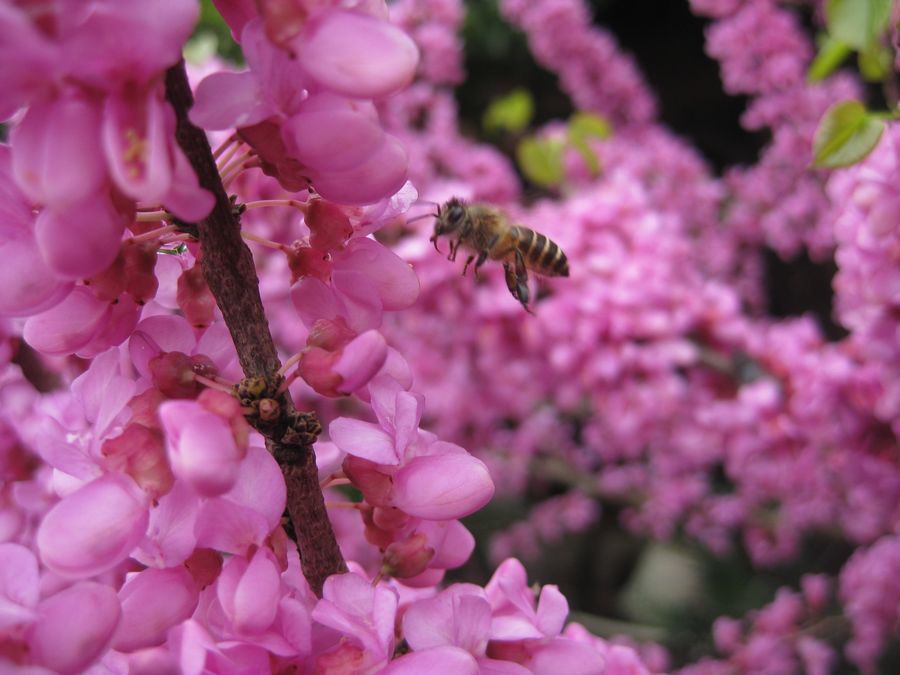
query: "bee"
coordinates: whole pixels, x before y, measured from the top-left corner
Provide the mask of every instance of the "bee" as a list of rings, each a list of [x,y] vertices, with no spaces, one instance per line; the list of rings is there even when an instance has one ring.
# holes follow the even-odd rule
[[[467,258],[463,271],[463,276],[474,260],[474,274],[489,259],[502,261],[507,286],[512,295],[531,314],[528,304],[530,295],[527,283],[529,269],[545,276],[569,276],[568,260],[565,254],[557,244],[544,235],[523,226],[512,224],[501,209],[483,204],[467,204],[456,198],[452,198],[443,205],[439,206],[433,234],[430,239],[438,251],[438,237],[447,236],[450,241],[449,260],[454,261],[461,246],[472,252]]]

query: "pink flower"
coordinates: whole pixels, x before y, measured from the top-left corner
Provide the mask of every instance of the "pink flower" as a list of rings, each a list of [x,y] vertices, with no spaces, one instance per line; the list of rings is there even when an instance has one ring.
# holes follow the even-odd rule
[[[217,584],[217,597],[227,617],[235,631],[242,634],[257,634],[267,629],[273,622],[277,613],[280,594],[280,574],[274,557],[269,549],[259,548],[249,560],[241,556],[233,556],[226,561]]]
[[[28,648],[34,663],[42,665],[61,673],[79,673],[100,657],[109,644],[120,619],[121,610],[115,591],[109,586],[83,580],[41,601],[37,607],[38,619],[32,626],[27,635]]]
[[[122,616],[111,646],[118,651],[131,652],[164,643],[168,629],[190,617],[197,605],[198,591],[191,576],[183,566],[164,569],[148,569],[130,576],[119,592]]]
[[[37,559],[31,551],[23,546],[13,543],[2,543],[0,547],[0,631],[7,635],[14,635],[33,622],[37,617],[36,607],[39,599],[39,575]]]
[[[344,95],[362,98],[376,98],[386,96],[408,85],[412,80],[418,61],[418,50],[410,38],[399,29],[378,18],[355,12],[333,10],[322,13],[307,24],[293,43],[304,69],[321,85]]]
[[[186,481],[202,496],[216,496],[228,491],[236,481],[240,464],[246,453],[247,441],[247,424],[237,402],[234,398],[214,390],[205,390],[197,401],[166,401],[159,407],[159,415],[167,437],[170,461],[175,475]]]
[[[148,507],[145,496],[130,478],[117,474],[108,474],[89,483],[67,496],[50,510],[41,522],[36,539],[42,562],[53,571],[62,576],[73,578],[85,578],[112,568],[129,556],[146,532],[148,521]]]
[[[316,622],[332,629],[345,636],[345,640],[330,652],[325,652],[330,660],[348,658],[355,663],[356,672],[374,673],[391,658],[394,646],[394,624],[398,601],[395,591],[380,584],[373,587],[366,579],[354,572],[330,576],[324,583],[322,598],[313,610],[312,615]]]

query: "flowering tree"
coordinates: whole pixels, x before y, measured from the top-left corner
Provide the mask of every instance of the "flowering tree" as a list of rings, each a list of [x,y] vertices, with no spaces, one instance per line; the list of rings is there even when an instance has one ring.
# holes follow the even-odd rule
[[[519,170],[551,197],[526,205],[514,164],[498,150],[462,135],[451,87],[464,79],[458,33],[465,14],[459,0],[220,0],[215,3],[247,61],[240,69],[211,57],[186,67],[181,55],[200,12],[192,1],[4,2],[0,2],[0,118],[9,120],[9,144],[1,145],[0,424],[0,666],[25,672],[648,673],[672,668],[660,647],[598,637],[569,618],[569,602],[555,585],[531,588],[522,562],[544,543],[589,528],[612,505],[628,530],[659,541],[681,538],[722,557],[740,548],[759,569],[800,560],[805,539],[823,532],[846,548],[836,578],[808,573],[744,619],[721,617],[711,631],[718,656],[695,654],[685,673],[833,671],[842,659],[872,673],[898,630],[900,546],[900,391],[897,316],[900,135],[885,115],[864,108],[860,78],[835,66],[855,50],[864,76],[893,84],[898,18],[881,0],[833,1],[810,14],[827,36],[817,56],[794,3],[692,0],[692,12],[709,18],[706,51],[719,61],[725,90],[750,100],[742,124],[771,135],[756,164],[715,175],[696,152],[658,121],[655,100],[635,64],[577,0],[499,0],[501,16],[525,35],[534,60],[554,73],[578,113],[518,139]],[[533,317],[509,296],[499,265],[486,264],[475,282],[430,247],[433,207],[453,196],[498,204],[514,219],[552,237],[569,255],[572,277],[546,281]],[[813,318],[779,320],[766,313],[761,249],[836,261],[835,308],[847,336],[829,342]],[[488,543],[496,568],[484,585],[444,582],[445,573],[469,561],[476,539],[461,521],[496,498],[513,499],[538,489],[530,513]],[[502,105],[492,111],[499,125],[525,133]]]

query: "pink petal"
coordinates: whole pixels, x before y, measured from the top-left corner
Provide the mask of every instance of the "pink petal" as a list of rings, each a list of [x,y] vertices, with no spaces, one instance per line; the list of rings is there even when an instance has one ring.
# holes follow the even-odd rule
[[[31,317],[26,321],[23,332],[24,340],[35,349],[45,354],[58,355],[74,353],[89,342],[111,310],[109,303],[99,301],[86,287],[76,287],[64,300],[45,312]]]
[[[166,569],[147,569],[132,576],[118,593],[122,609],[122,616],[111,646],[118,651],[129,652],[163,644],[169,628],[189,618],[197,605],[199,594],[191,576],[183,566]]]
[[[469,558],[475,547],[475,539],[469,531],[458,519],[434,524],[444,526],[444,535],[439,544],[436,540],[432,544],[435,548],[435,555],[430,564],[431,568],[452,569],[463,565]]]
[[[383,144],[363,161],[349,169],[341,171],[310,170],[310,176],[317,191],[325,198],[341,204],[359,205],[370,204],[393,194],[406,183],[408,159],[404,148],[396,138],[386,135]]]
[[[404,391],[397,392],[393,420],[395,440],[398,456],[403,457],[409,445],[414,442],[418,434],[418,426],[424,406],[424,396]]]
[[[173,174],[168,191],[161,200],[166,209],[180,218],[188,222],[196,222],[206,217],[211,212],[215,202],[213,194],[200,186],[197,176],[180,147],[176,146],[171,148],[173,165]]]
[[[253,125],[263,121],[274,113],[262,100],[257,77],[254,73],[247,71],[238,73],[223,71],[218,71],[204,78],[196,88],[194,105],[189,114],[191,121],[196,125],[207,130],[222,130]]]
[[[480,675],[531,675],[532,671],[525,667],[514,662],[483,657],[478,659],[479,671]],[[605,673],[607,671],[600,671]],[[610,673],[607,675],[614,675]]]
[[[177,63],[181,56],[184,43],[190,35],[198,17],[199,5],[191,0],[131,0],[106,3],[93,3],[89,12],[77,13],[78,24],[63,27],[60,32],[65,36],[63,60],[70,74],[80,81],[86,81],[104,91],[117,91],[127,85],[145,84],[159,75],[166,68]],[[141,34],[141,49],[136,49],[133,41],[126,38]]]
[[[110,350],[94,358],[88,370],[73,381],[71,388],[73,394],[81,401],[86,419],[94,424],[96,435],[105,435],[109,428],[118,419],[124,423],[123,417],[130,417],[130,412],[124,411],[129,401],[135,392],[135,384],[133,380],[120,374],[119,355],[118,350]]]
[[[445,646],[418,652],[412,652],[392,661],[387,667],[380,671],[380,675],[420,675],[424,673],[451,673],[455,675],[479,675],[480,671],[478,663],[472,655],[461,649],[450,646]]]
[[[554,637],[559,635],[563,628],[569,612],[568,601],[555,585],[546,585],[541,588],[536,615],[536,626],[543,634],[549,637]]]
[[[284,478],[278,464],[268,451],[258,446],[248,448],[247,456],[241,464],[238,479],[230,491],[224,494],[222,498],[253,510],[262,515],[270,530],[274,529],[280,522],[286,504],[286,490]]]
[[[347,320],[349,327],[357,333],[361,333],[367,330],[380,327],[382,319],[382,305],[379,295],[370,278],[365,274],[349,269],[335,269],[332,274],[332,282],[336,295],[341,303],[342,309],[341,315]]]
[[[85,346],[77,350],[76,354],[80,357],[85,359],[92,358],[125,341],[131,334],[139,320],[142,307],[136,303],[131,295],[124,293],[111,306],[110,312],[102,324],[98,327],[98,331]]]
[[[318,319],[333,319],[341,315],[342,307],[331,287],[318,279],[312,277],[308,277],[295,284],[291,290],[291,298],[301,320],[307,328],[311,328]]]
[[[250,507],[240,505],[223,498],[207,499],[199,512],[194,530],[197,547],[205,547],[228,553],[240,555],[245,554],[253,545],[261,545],[272,530],[265,518],[261,513]]]
[[[171,315],[159,315],[144,319],[137,325],[134,335],[146,335],[152,340],[152,344],[158,347],[157,353],[177,351],[187,354],[192,354],[196,345],[196,341],[193,330],[183,317]]]
[[[408,607],[403,617],[403,634],[412,649],[418,651],[443,646],[457,646],[476,656],[483,656],[487,646],[491,621],[491,607],[479,588],[467,585],[455,585],[433,598],[415,602]]]
[[[123,217],[115,211],[105,195],[99,193],[60,212],[46,208],[38,215],[35,224],[35,239],[46,265],[59,277],[72,280],[90,277],[103,271],[114,261],[119,252],[125,224]]]
[[[42,562],[54,572],[62,576],[80,578],[96,575],[115,566],[129,555],[145,534],[149,518],[144,496],[130,478],[119,474],[107,474],[89,483],[63,499],[48,512],[38,529],[36,541]]]
[[[195,535],[195,526],[200,508],[200,498],[184,482],[176,482],[172,490],[160,499],[158,505],[151,509],[149,524],[146,537],[132,556],[145,565],[159,567],[170,567],[181,563],[188,558],[197,546],[197,535]]]
[[[34,609],[38,603],[39,595],[39,576],[37,560],[32,552],[19,544],[3,542],[0,546],[0,631],[11,631],[15,628],[26,625],[35,619],[37,615]]]
[[[0,316],[28,316],[48,310],[66,297],[72,288],[72,282],[58,278],[45,263],[30,228],[3,228],[0,232],[0,258],[5,262],[0,268]]]
[[[172,114],[167,103],[149,91],[135,93],[144,95],[131,96],[115,95],[107,97],[103,115],[102,144],[112,179],[123,192],[134,199],[150,202],[160,202],[168,191],[172,180],[172,165],[168,146],[170,142],[166,121],[166,116]]]
[[[313,610],[312,615],[315,621],[357,639],[370,654],[376,658],[388,655],[393,647],[394,624],[398,601],[396,592],[382,585],[374,587],[364,578],[354,573],[330,575],[323,587],[323,596]]]
[[[96,104],[74,94],[67,94],[48,102],[31,106],[20,124],[12,130],[13,166],[17,181],[32,202],[53,207],[59,211],[76,202],[80,202],[101,191],[106,179],[106,167],[98,145],[100,130],[100,111]]]
[[[414,43],[404,32],[387,22],[368,15],[346,11],[328,11],[308,24],[295,42],[302,63],[307,72],[326,88],[355,98],[375,98],[389,95],[409,84],[414,76],[418,60],[418,51]]]
[[[190,619],[170,630],[167,643],[169,648],[178,658],[179,672],[185,675],[198,675],[209,672],[206,666],[207,658],[216,648],[215,642],[200,622]]]
[[[367,238],[354,238],[344,250],[335,254],[334,258],[336,266],[361,272],[367,275],[377,290],[385,310],[397,310],[404,309],[412,305],[418,297],[420,285],[415,272],[409,264],[377,241]]]
[[[193,401],[166,401],[159,407],[159,416],[166,434],[170,462],[175,475],[185,481],[202,496],[217,496],[231,489],[238,477],[240,463],[245,454],[237,445],[232,430],[223,418],[207,411],[199,404]]]
[[[274,557],[268,549],[259,548],[248,563],[244,558],[237,556],[231,558],[226,562],[218,581],[217,595],[223,609],[237,631],[246,634],[258,634],[270,626],[275,618],[278,607],[280,577]]]
[[[343,452],[372,461],[378,464],[397,465],[399,460],[395,447],[393,438],[386,433],[382,428],[370,423],[343,417],[333,420],[329,426],[329,435],[331,439]]]
[[[59,62],[58,48],[32,23],[27,11],[17,6],[5,3],[0,6],[0,61],[4,66],[0,71],[0,119],[6,120],[13,115],[15,111],[30,100],[34,100],[41,92],[52,87],[56,67]]]
[[[604,672],[606,664],[604,657],[591,645],[564,638],[556,638],[540,645],[535,651],[527,665],[532,673],[536,675],[557,675],[561,672],[571,675],[593,675]]]
[[[344,393],[349,394],[366,385],[371,379],[383,366],[387,356],[387,346],[383,336],[378,331],[370,330],[360,335],[350,342],[343,350],[342,354],[333,367],[334,372],[342,377],[342,381],[337,388]]]
[[[494,486],[487,468],[484,463],[468,454],[452,453],[415,458],[399,470],[394,477],[394,504],[403,511],[420,518],[438,520],[450,520],[468,515],[484,506],[493,496]]]
[[[117,626],[121,612],[118,599],[112,587],[93,582],[80,582],[42,601],[38,607],[40,618],[28,633],[27,640],[31,658],[37,663],[62,673],[74,673],[79,672],[96,660],[106,648]]]
[[[352,169],[363,162],[379,148],[384,141],[385,135],[377,121],[355,111],[346,105],[340,108],[324,111],[301,112],[287,119],[282,126],[282,133],[287,147],[303,164],[319,171],[343,171]]]

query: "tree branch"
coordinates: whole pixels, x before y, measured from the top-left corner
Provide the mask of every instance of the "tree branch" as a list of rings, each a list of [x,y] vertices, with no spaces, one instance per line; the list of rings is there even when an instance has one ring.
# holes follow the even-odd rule
[[[320,428],[313,414],[296,411],[288,393],[275,394],[281,379],[277,374],[280,363],[265,315],[258,287],[258,279],[252,255],[240,237],[240,224],[225,191],[204,132],[193,125],[187,117],[193,99],[183,61],[166,72],[166,97],[174,108],[177,119],[176,138],[198,177],[200,185],[215,195],[215,205],[209,216],[197,224],[202,251],[202,267],[206,281],[222,313],[233,340],[246,378],[237,392],[243,404],[253,406],[256,412],[247,419],[266,437],[268,448],[279,462],[287,485],[287,508],[298,545],[304,575],[315,593],[320,596],[324,581],[329,575],[347,571],[328,518],[318,480],[313,444]]]

